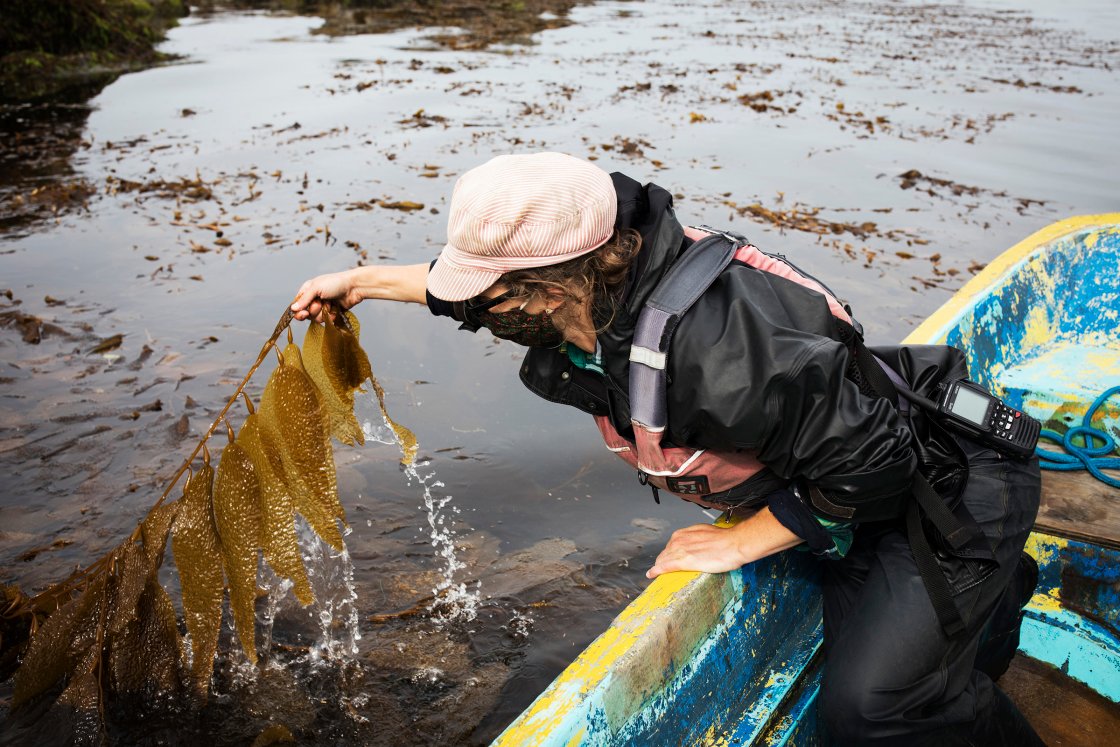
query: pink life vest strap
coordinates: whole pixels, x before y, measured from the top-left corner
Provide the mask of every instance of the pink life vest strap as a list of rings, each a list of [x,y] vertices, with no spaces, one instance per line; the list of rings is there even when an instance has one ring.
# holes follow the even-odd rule
[[[705,500],[703,496],[727,492],[761,471],[763,466],[752,452],[698,450],[685,447],[663,447],[662,442],[667,425],[667,357],[672,336],[682,317],[732,261],[737,260],[762,271],[782,276],[825,296],[832,314],[849,323],[851,318],[836,298],[822,284],[799,271],[782,257],[761,252],[743,237],[706,228],[702,230],[690,229],[685,232],[697,240],[672,266],[644,304],[637,323],[630,354],[629,392],[634,441],[624,439],[604,416],[597,417],[596,422],[609,448],[637,469],[645,482],[706,506],[723,507],[727,505]]]

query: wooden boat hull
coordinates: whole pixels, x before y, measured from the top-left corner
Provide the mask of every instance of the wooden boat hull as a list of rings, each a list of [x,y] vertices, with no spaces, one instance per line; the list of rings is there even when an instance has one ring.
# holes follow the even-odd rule
[[[1081,423],[1081,417],[1097,396],[1120,381],[1120,214],[1075,217],[1047,227],[1000,255],[904,340],[911,344],[950,344],[968,352],[971,377],[1003,397],[1009,403],[1034,414],[1050,429],[1063,433],[1070,427]],[[1093,423],[1120,439],[1120,398],[1106,403]]]
[[[825,745],[829,743],[817,720],[815,703],[820,683],[822,618],[816,559],[791,550],[727,574],[673,573],[656,579],[495,742],[499,746],[706,744],[711,745]],[[975,377],[1056,428],[1067,429],[1108,379],[1120,379],[1120,216],[1072,218],[1045,229],[1000,256],[904,341],[910,344],[955,344],[968,351]],[[1120,700],[1120,493],[1080,474],[1044,473],[1044,510],[1026,548],[1040,564],[1040,583],[1023,619],[1020,652],[1056,667],[1115,704]],[[1056,363],[1021,359],[1031,349],[1049,352]],[[1107,509],[1086,524],[1085,505]],[[1100,420],[1113,429],[1114,410]],[[1058,302],[1076,292],[1077,304]]]

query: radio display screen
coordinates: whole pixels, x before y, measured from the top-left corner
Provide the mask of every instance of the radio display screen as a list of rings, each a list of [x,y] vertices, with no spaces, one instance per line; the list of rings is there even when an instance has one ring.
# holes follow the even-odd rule
[[[989,402],[989,398],[964,387],[959,387],[954,401],[950,409],[953,414],[982,426]]]

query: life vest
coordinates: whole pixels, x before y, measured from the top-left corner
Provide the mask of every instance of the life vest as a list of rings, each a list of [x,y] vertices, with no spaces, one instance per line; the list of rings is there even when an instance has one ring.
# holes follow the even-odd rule
[[[781,256],[764,253],[741,236],[703,227],[704,234],[674,263],[643,304],[634,333],[630,355],[629,394],[634,441],[623,438],[604,415],[595,417],[607,446],[639,471],[641,482],[660,488],[704,506],[722,509],[764,501],[766,493],[746,486],[764,467],[750,451],[703,450],[662,444],[667,425],[667,361],[672,335],[685,313],[733,260],[758,270],[776,274],[823,295],[833,316],[858,335],[853,344],[853,362],[870,389],[898,407],[900,388],[862,342],[858,327],[847,310],[826,287]],[[941,540],[959,557],[992,560],[991,549],[972,516],[957,517],[919,471],[913,477],[913,498],[904,509],[907,534],[920,575],[944,631],[952,638],[966,629],[962,615],[953,600],[953,593],[940,568],[938,558],[927,538],[924,523],[929,523]],[[853,507],[831,506],[849,516],[855,515]],[[747,497],[731,502],[737,491],[744,491]]]
[[[748,482],[765,468],[753,451],[696,449],[662,443],[667,426],[666,367],[671,337],[683,315],[732,261],[790,280],[824,296],[832,316],[854,327],[850,313],[823,284],[806,274],[782,256],[765,253],[737,234],[704,227],[688,229],[685,234],[696,240],[671,267],[647,299],[639,315],[630,354],[629,395],[634,440],[623,437],[604,414],[594,417],[607,447],[638,471],[640,481],[653,487],[655,498],[660,489],[706,507],[721,509],[747,505],[766,496]]]

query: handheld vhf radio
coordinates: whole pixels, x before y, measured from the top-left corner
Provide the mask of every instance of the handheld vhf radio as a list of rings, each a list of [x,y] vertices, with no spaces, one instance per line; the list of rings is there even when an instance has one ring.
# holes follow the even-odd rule
[[[941,423],[980,442],[1006,455],[1021,459],[1027,459],[1034,453],[1041,428],[1039,421],[1024,412],[1012,408],[980,386],[966,380],[955,380],[939,385],[936,404]]]

